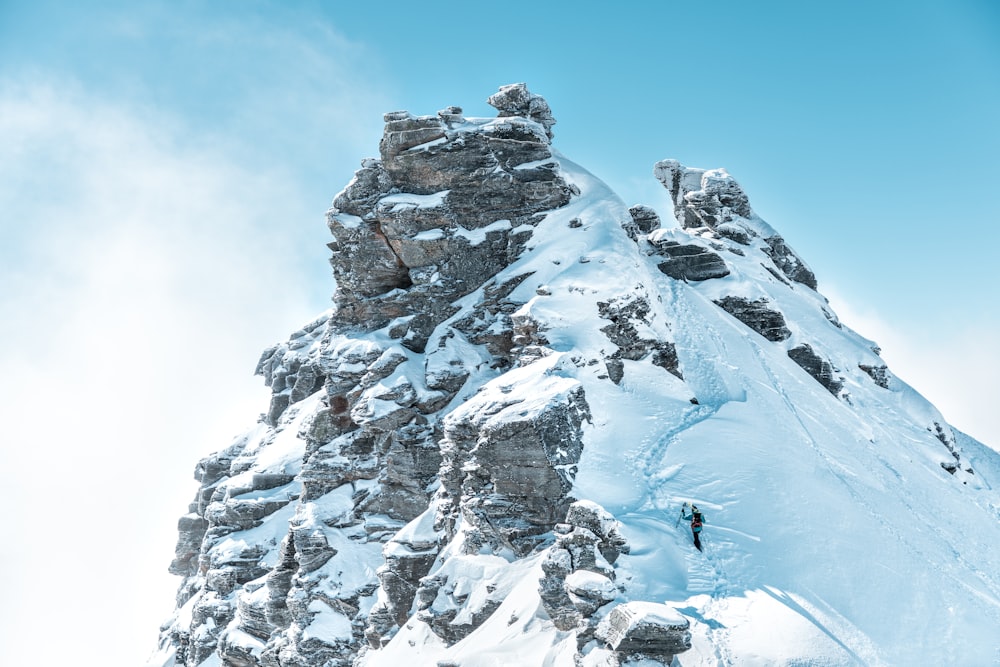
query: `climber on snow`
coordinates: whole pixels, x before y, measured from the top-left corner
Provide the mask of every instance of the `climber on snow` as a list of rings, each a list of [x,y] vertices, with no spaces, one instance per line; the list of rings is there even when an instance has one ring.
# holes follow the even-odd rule
[[[686,514],[687,503],[685,502],[681,510],[681,518],[690,522],[695,547],[700,551],[703,549],[700,541],[700,533],[702,529],[704,518],[700,510],[693,503],[690,507],[691,511],[690,515]]]

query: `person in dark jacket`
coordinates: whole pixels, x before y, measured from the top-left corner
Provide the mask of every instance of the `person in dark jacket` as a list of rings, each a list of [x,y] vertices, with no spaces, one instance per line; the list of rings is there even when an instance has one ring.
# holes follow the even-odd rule
[[[703,550],[700,540],[700,534],[705,519],[697,506],[692,504],[690,515],[686,514],[682,507],[682,519],[690,521],[694,544],[699,551]]]

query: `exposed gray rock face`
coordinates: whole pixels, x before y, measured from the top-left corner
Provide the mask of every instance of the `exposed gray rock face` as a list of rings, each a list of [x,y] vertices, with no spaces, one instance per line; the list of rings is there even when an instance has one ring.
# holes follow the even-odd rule
[[[618,663],[634,660],[650,660],[669,666],[675,655],[691,648],[690,622],[674,610],[664,605],[644,602],[628,602],[615,607],[597,629],[597,637],[603,641],[615,652]]]
[[[791,250],[780,236],[772,236],[765,239],[770,249],[769,255],[781,272],[793,281],[803,284],[813,289],[817,289],[817,282],[814,274],[803,261]]]
[[[647,235],[661,226],[661,221],[659,216],[656,211],[649,207],[644,205],[634,205],[629,210],[631,221],[626,223],[625,229],[631,239],[635,242],[641,235]]]
[[[380,159],[366,159],[350,184],[336,198],[327,218],[333,235],[331,264],[338,283],[334,309],[263,353],[256,369],[272,391],[271,404],[260,425],[228,448],[201,461],[196,474],[202,488],[179,525],[178,545],[171,571],[186,578],[177,597],[179,607],[196,597],[191,623],[176,625],[164,636],[175,646],[175,663],[194,667],[216,652],[230,666],[349,665],[363,645],[379,645],[409,614],[419,584],[436,557],[444,532],[399,530],[426,513],[443,463],[441,413],[477,368],[469,365],[469,346],[485,346],[495,368],[508,368],[546,355],[544,335],[530,317],[512,318],[519,305],[507,297],[528,274],[495,285],[493,276],[517,258],[544,213],[567,203],[575,190],[562,178],[550,148],[552,116],[545,100],[517,84],[503,89],[490,100],[501,111],[498,119],[464,119],[456,106],[422,118],[401,111],[387,114]],[[580,389],[507,432],[497,429],[463,455],[480,473],[455,472],[455,503],[441,515],[481,517],[492,522],[482,538],[526,553],[566,514],[567,496],[581,448],[580,423],[588,414]],[[438,326],[458,310],[453,301],[478,290],[468,315],[444,329]],[[376,577],[355,575],[356,563],[382,562]],[[381,344],[344,334],[382,329]],[[250,537],[264,523],[287,526],[284,532]],[[463,425],[456,421],[451,433],[460,442]],[[317,623],[338,632],[312,632]],[[537,497],[535,483],[550,497]],[[469,508],[458,508],[463,493]]]
[[[208,523],[198,512],[198,506],[195,502],[190,513],[181,517],[178,523],[178,539],[175,551],[175,557],[169,568],[171,574],[185,576],[197,570],[197,560],[200,554],[202,542],[208,527]]]
[[[600,329],[618,349],[605,360],[610,379],[617,384],[622,380],[624,372],[621,359],[640,360],[649,357],[653,363],[683,380],[675,347],[672,343],[658,339],[644,338],[640,335],[637,326],[649,324],[648,318],[650,311],[649,302],[643,298],[635,298],[598,303],[600,315],[603,319],[610,320],[611,324]]]
[[[859,368],[871,377],[876,384],[881,387],[887,389],[889,385],[889,379],[890,375],[888,369],[884,364],[878,365],[859,364]]]
[[[583,616],[570,596],[566,584],[566,579],[573,571],[572,560],[570,552],[564,548],[550,550],[542,564],[542,568],[544,575],[539,581],[539,595],[545,611],[558,629],[564,631],[576,629],[582,622]]]
[[[604,508],[590,501],[578,501],[569,506],[565,524],[558,525],[555,544],[548,549],[542,564],[543,576],[539,581],[539,593],[543,607],[558,629],[566,631],[575,629],[584,631],[583,637],[592,636],[593,627],[587,627],[596,611],[616,598],[619,592],[614,583],[615,575],[613,564],[621,554],[629,552],[629,545],[619,531],[619,524]]]
[[[819,356],[809,344],[803,344],[788,350],[788,356],[835,396],[839,395],[843,385],[843,379],[836,375],[836,371],[828,361]]]
[[[675,209],[675,216],[679,224],[685,229],[705,227],[713,230],[732,221],[735,217],[748,218],[752,215],[748,198],[738,184],[723,170],[707,170],[687,168],[675,160],[664,160],[655,165],[654,174],[671,194]]]
[[[767,308],[769,302],[763,299],[751,300],[741,297],[728,296],[714,302],[719,306],[765,338],[771,341],[782,341],[788,339],[791,335],[781,312]]]
[[[549,105],[541,96],[530,93],[524,83],[517,83],[500,87],[498,92],[488,99],[488,103],[499,111],[501,117],[517,116],[530,118],[542,125],[545,129],[548,137],[552,138],[551,128],[556,122],[552,115]]]
[[[490,281],[483,289],[483,299],[474,306],[468,314],[454,321],[451,326],[456,335],[461,334],[471,343],[485,346],[491,357],[491,367],[498,369],[512,368],[528,346],[545,344],[544,336],[526,320],[516,324],[512,316],[521,305],[508,299],[509,294],[527,278],[529,274],[522,274],[500,284]],[[444,377],[429,378],[429,383],[442,381],[459,366],[449,361],[449,367],[443,368],[435,365],[434,370],[444,372]],[[447,333],[439,345],[446,345],[456,339]]]
[[[723,169],[707,170],[685,167],[675,160],[663,160],[654,165],[654,174],[670,193],[677,222],[685,229],[705,228],[740,245],[750,245],[758,236],[765,244],[764,251],[782,274],[793,281],[814,289],[817,285],[815,276],[805,263],[789,248],[782,238],[753,213],[746,195],[737,182]]]
[[[455,312],[450,302],[474,290],[520,254],[541,212],[567,204],[573,190],[561,177],[550,149],[551,125],[555,122],[544,99],[519,84],[502,88],[490,101],[501,111],[501,118],[491,121],[463,119],[455,106],[436,115],[415,117],[405,111],[386,114],[386,129],[380,146],[381,160],[366,159],[352,182],[336,198],[327,218],[333,235],[331,264],[338,283],[333,320],[339,327],[377,329],[396,319],[402,324],[393,330],[419,352],[435,326]]]
[[[202,460],[196,468],[196,478],[202,485],[187,515],[180,522],[177,556],[171,566],[171,572],[186,577],[178,593],[178,607],[188,604],[194,596],[190,627],[174,627],[169,636],[177,647],[177,664],[197,665],[217,651],[232,655],[231,664],[239,664],[241,648],[219,644],[219,631],[238,619],[247,626],[245,631],[259,637],[264,631],[260,628],[265,609],[260,605],[239,605],[237,590],[259,590],[264,584],[258,581],[269,573],[270,568],[266,561],[269,548],[277,544],[234,542],[228,539],[229,535],[260,526],[271,515],[284,510],[299,497],[301,486],[294,476],[272,469],[258,470],[252,456],[253,439],[248,435],[237,440],[228,448]],[[204,632],[205,627],[215,628],[217,632]],[[202,536],[194,551],[194,543],[198,535]]]
[[[667,258],[663,261],[657,264],[657,268],[666,275],[679,280],[700,281],[724,277],[731,273],[725,261],[719,254],[700,245],[692,244],[681,244],[675,241],[657,241],[652,241],[656,253]]]
[[[441,448],[443,459],[440,477],[446,500],[439,509],[441,519],[451,537],[460,517],[473,528],[474,542],[467,545],[469,553],[477,552],[484,542],[497,552],[508,549],[518,556],[526,556],[565,515],[571,500],[568,496],[582,449],[582,423],[591,416],[580,386],[553,378],[547,387],[539,388],[546,400],[529,405],[513,395],[509,402],[498,404],[473,398],[446,417]]]
[[[267,423],[274,428],[283,412],[290,404],[298,402],[323,387],[326,378],[318,362],[308,357],[301,356],[298,351],[312,346],[325,334],[328,316],[324,315],[291,335],[288,341],[271,347],[263,352],[254,373],[263,376],[265,383],[272,391],[271,401],[266,418]]]
[[[424,523],[423,530],[403,530],[396,534],[387,544],[383,552],[385,563],[377,572],[381,587],[387,599],[380,605],[375,605],[376,618],[371,618],[366,635],[371,646],[378,646],[383,636],[394,626],[402,625],[408,617],[421,580],[428,574],[438,554],[443,537],[432,529],[433,512],[428,510],[423,517],[410,524],[415,528]],[[386,623],[382,613],[392,622]],[[426,524],[431,524],[430,530]]]

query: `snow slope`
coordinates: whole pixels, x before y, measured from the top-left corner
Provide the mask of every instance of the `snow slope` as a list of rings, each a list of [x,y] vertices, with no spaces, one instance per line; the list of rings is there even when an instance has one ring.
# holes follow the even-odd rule
[[[663,227],[629,238],[630,210],[604,183],[570,160],[557,154],[559,174],[579,190],[568,205],[549,211],[533,231],[525,252],[496,276],[496,285],[527,274],[508,299],[521,305],[511,318],[536,323],[544,338],[545,353],[507,371],[491,368],[481,346],[455,343],[450,356],[439,354],[447,324],[465,316],[483,294],[483,287],[456,302],[458,311],[432,333],[426,353],[407,358],[380,386],[427,391],[424,376],[439,364],[462,364],[471,371],[463,389],[442,412],[444,422],[476,412],[502,420],[514,396],[523,415],[582,388],[590,411],[571,495],[597,503],[614,515],[632,549],[616,561],[615,600],[667,603],[691,622],[692,648],[676,657],[678,665],[989,665],[1000,659],[1000,455],[951,427],[932,405],[884,367],[875,344],[842,325],[819,292],[783,275],[764,242],[777,234],[753,212],[735,217],[743,243],[708,228],[681,228],[670,211],[659,210]],[[472,632],[450,645],[415,613],[380,645],[362,650],[357,665],[418,665],[610,665],[609,651],[598,641],[555,626],[540,604],[539,589],[547,548],[519,558],[506,551],[470,553],[461,549],[458,535],[438,552],[429,574],[451,583],[434,597],[431,611],[457,613],[452,623],[472,625]],[[226,544],[266,543],[261,562],[271,568],[282,557],[278,542],[288,530],[321,532],[339,555],[312,574],[331,599],[343,590],[364,591],[385,559],[439,539],[434,505],[404,528],[389,521],[382,529],[396,535],[384,545],[362,538],[380,532],[373,515],[362,528],[340,531],[337,520],[352,508],[353,483],[270,517],[263,526],[229,535]],[[318,392],[294,407],[277,433],[250,434],[245,474],[297,474],[303,419],[320,399]],[[680,378],[644,357],[620,359],[622,376],[615,382],[607,362],[616,352],[602,307],[644,303],[631,323],[638,337],[674,345]],[[658,268],[664,247],[700,247],[723,258],[728,275],[700,281],[671,278]],[[303,355],[340,355],[344,349],[372,347],[408,357],[383,331],[314,337],[301,345]],[[735,296],[782,314],[788,335],[770,341],[717,304]],[[302,637],[349,643],[352,626],[334,607],[313,599]],[[679,512],[683,502],[695,502],[705,514],[704,552],[696,551]],[[824,386],[788,354],[806,345],[827,364],[836,386]],[[239,617],[225,641],[245,644],[246,655],[260,657],[265,641],[239,632]],[[366,420],[392,415],[394,402],[358,399]],[[242,611],[266,590],[263,576],[240,593]],[[385,602],[385,591],[358,598],[361,615]],[[205,598],[192,598],[171,621],[180,628]],[[149,665],[175,665],[174,651],[165,643]],[[589,579],[581,569],[572,584],[597,591],[608,579]],[[727,186],[729,175],[715,170],[704,177]],[[395,205],[417,201],[395,193],[382,201]],[[438,206],[441,195],[422,195],[419,205]],[[268,493],[298,494],[295,484]],[[210,556],[224,563],[221,544]]]
[[[507,273],[535,272],[511,298],[526,300],[522,311],[547,324],[546,337],[563,358],[547,370],[571,376],[584,386],[592,414],[573,494],[600,503],[620,520],[633,551],[617,563],[626,599],[666,601],[692,621],[693,648],[677,657],[679,665],[884,664],[987,665],[1000,659],[1000,499],[997,455],[960,433],[958,448],[976,472],[951,474],[941,466],[954,457],[932,431],[945,419],[913,389],[890,375],[885,389],[857,367],[877,360],[874,344],[836,322],[823,296],[806,287],[777,280],[757,258],[725,257],[734,271],[723,279],[686,283],[664,276],[620,228],[629,211],[613,192],[583,169],[562,156],[560,166],[583,193],[568,206],[550,213],[531,243],[532,251]],[[652,296],[648,327],[657,335],[675,340],[683,382],[644,361],[626,362],[622,384],[608,383],[603,364],[579,363],[579,359],[600,359],[609,347],[592,304],[636,293]],[[488,624],[451,650],[436,644],[418,623],[365,665],[390,665],[413,656],[411,642],[433,657],[466,665],[509,665],[512,655],[551,656],[516,664],[555,664],[563,640],[554,632],[545,641],[524,628],[493,630]],[[838,397],[833,395],[787,356],[788,344],[768,341],[712,303],[724,293],[766,298],[783,312],[795,340],[807,340],[832,361],[846,382]],[[682,502],[695,502],[705,513],[704,554],[694,550],[686,524],[676,522]],[[505,602],[519,618],[531,611],[535,586],[532,580]],[[501,643],[504,659],[472,647]],[[567,234],[567,223],[575,218],[584,224]]]
[[[674,383],[650,377],[650,368],[628,368],[618,388],[580,374],[594,415],[574,493],[601,503],[618,517],[634,548],[626,560],[631,596],[671,601],[694,621],[695,648],[677,658],[682,665],[729,663],[770,665],[805,660],[812,664],[990,664],[1000,660],[1000,512],[996,454],[962,435],[958,441],[976,473],[951,475],[940,465],[952,457],[930,430],[946,421],[917,392],[895,377],[882,389],[857,366],[871,358],[873,344],[848,329],[830,325],[825,300],[811,289],[780,283],[757,262],[727,256],[734,273],[721,279],[686,284],[659,274],[628,253],[618,230],[594,228],[579,254],[616,262],[618,269],[590,282],[606,293],[623,293],[640,284],[662,296],[662,319],[670,322],[686,384],[699,402],[692,406]],[[783,312],[794,333],[820,346],[846,379],[843,399],[834,396],[787,357],[785,345],[766,340],[711,303],[720,294],[765,296]],[[563,168],[571,172],[601,220],[614,220],[614,196],[564,158]],[[685,524],[674,525],[682,501],[695,501],[707,516],[704,555],[694,550]],[[561,329],[569,348],[586,351],[593,324]],[[554,313],[573,309],[571,302],[548,306]]]

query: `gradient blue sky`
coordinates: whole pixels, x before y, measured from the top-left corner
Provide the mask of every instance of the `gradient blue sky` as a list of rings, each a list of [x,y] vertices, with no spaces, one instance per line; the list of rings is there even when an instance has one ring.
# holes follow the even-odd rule
[[[109,664],[137,664],[153,646],[157,625],[170,611],[174,579],[164,574],[172,550],[175,521],[196,489],[188,476],[198,456],[222,447],[265,408],[266,394],[250,374],[260,351],[327,307],[331,290],[323,213],[364,157],[377,154],[383,112],[402,108],[423,115],[455,103],[469,115],[495,115],[484,101],[501,84],[522,81],[547,98],[557,119],[555,147],[610,183],[628,202],[667,208],[665,194],[650,174],[654,161],[670,157],[697,167],[726,167],[748,191],[753,207],[808,261],[844,323],[881,344],[891,369],[931,399],[953,424],[995,447],[1000,446],[998,265],[993,255],[1000,246],[1000,4],[991,0],[794,2],[454,3],[275,1],[74,2],[0,0],[0,375],[0,400],[8,426],[0,456],[5,532],[0,562],[6,592],[0,610],[0,664],[39,664],[29,650],[48,622]],[[28,567],[82,574],[53,612],[54,593]]]

